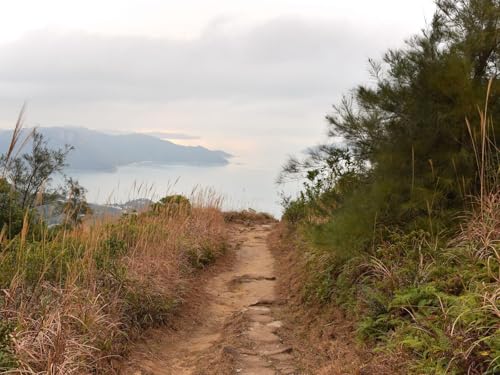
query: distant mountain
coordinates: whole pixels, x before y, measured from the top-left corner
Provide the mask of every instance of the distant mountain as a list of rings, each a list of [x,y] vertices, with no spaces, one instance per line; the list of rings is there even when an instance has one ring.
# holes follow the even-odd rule
[[[124,214],[135,212],[142,212],[148,209],[154,202],[148,199],[135,199],[122,204],[102,204],[88,203],[92,213],[89,217],[94,220],[97,220],[105,218],[118,217]],[[42,217],[48,226],[58,225],[63,223],[65,217],[63,213],[64,200],[57,200],[49,204],[41,205],[36,208],[38,212]]]
[[[179,145],[166,140],[162,140],[154,136],[136,133],[112,135],[80,127],[49,127],[38,129],[45,137],[51,147],[62,147],[67,143],[75,148],[69,155],[67,160],[70,169],[81,170],[107,170],[112,171],[118,167],[134,163],[147,162],[166,164],[197,165],[205,166],[216,165],[224,165],[228,163],[229,154],[222,151],[215,151],[199,146],[194,147]],[[4,153],[7,149],[11,138],[12,131],[0,131],[0,153]],[[30,146],[29,142],[25,147],[27,150]],[[25,135],[30,130],[24,129]]]

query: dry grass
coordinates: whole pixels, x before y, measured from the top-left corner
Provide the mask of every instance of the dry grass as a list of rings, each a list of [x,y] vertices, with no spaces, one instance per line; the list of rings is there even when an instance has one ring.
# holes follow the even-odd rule
[[[294,351],[304,374],[332,375],[355,374],[401,374],[406,373],[395,360],[381,354],[376,354],[356,340],[356,330],[355,321],[346,316],[342,309],[332,304],[321,305],[316,303],[308,305],[304,300],[304,286],[307,276],[307,244],[301,242],[299,233],[287,229],[286,223],[280,223],[269,238],[269,245],[276,257],[278,288],[281,298],[287,302],[283,308],[281,318],[287,322],[286,326],[293,327],[293,332],[283,331],[284,339],[294,347]]]
[[[500,191],[498,191],[484,196],[480,203],[477,204],[477,209],[471,212],[462,228],[461,232],[456,241],[454,241],[456,245],[472,245],[475,257],[500,263],[500,255],[499,251],[500,245]],[[497,275],[497,281],[500,281],[500,275]]]
[[[50,374],[112,373],[118,359],[127,352],[130,340],[135,338],[145,328],[166,323],[189,291],[189,281],[198,269],[207,265],[225,250],[226,228],[218,197],[203,191],[196,196],[189,207],[170,206],[137,215],[130,215],[112,223],[100,222],[69,230],[61,230],[55,234],[44,228],[38,238],[30,238],[28,227],[19,236],[11,240],[3,239],[0,254],[0,272],[3,272],[0,301],[1,325],[10,329],[10,348],[2,348],[0,339],[0,370],[7,373]]]

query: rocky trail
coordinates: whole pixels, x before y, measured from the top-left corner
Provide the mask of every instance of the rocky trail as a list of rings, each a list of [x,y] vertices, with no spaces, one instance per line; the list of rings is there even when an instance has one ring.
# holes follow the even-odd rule
[[[275,319],[276,311],[280,308],[275,289],[274,259],[266,243],[266,239],[273,226],[262,224],[240,225],[232,227],[232,241],[238,244],[234,261],[229,267],[208,280],[205,287],[206,301],[204,301],[201,317],[193,326],[181,330],[172,335],[165,335],[145,343],[142,348],[130,357],[129,367],[124,373],[135,375],[162,374],[175,375],[229,374],[256,375],[299,374],[295,365],[292,348],[283,343],[280,334],[283,323]]]

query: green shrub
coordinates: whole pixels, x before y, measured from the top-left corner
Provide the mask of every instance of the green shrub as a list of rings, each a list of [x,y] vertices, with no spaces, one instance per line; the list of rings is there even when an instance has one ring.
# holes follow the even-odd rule
[[[213,263],[220,254],[225,252],[226,249],[224,244],[214,244],[206,242],[201,244],[193,244],[185,243],[185,253],[189,263],[191,266],[197,269],[201,269]]]
[[[143,329],[164,324],[165,324],[172,315],[175,308],[179,305],[180,301],[167,297],[160,291],[155,292],[155,288],[149,285],[142,285],[135,282],[131,283],[129,282],[126,289],[125,298],[126,307],[125,310],[125,316],[132,322],[132,326],[139,327]]]
[[[24,211],[19,203],[19,193],[13,190],[10,184],[5,179],[0,177],[0,230],[5,229],[8,237],[12,237],[21,231],[23,224]]]
[[[6,372],[14,369],[17,363],[11,349],[11,344],[10,335],[14,328],[13,324],[0,320],[0,372]]]
[[[283,210],[283,220],[285,220],[289,223],[293,225],[297,224],[305,219],[307,215],[307,211],[308,207],[304,200],[299,198],[294,200],[287,198],[283,198],[282,202]]]
[[[182,195],[170,195],[162,198],[156,203],[152,207],[152,212],[157,213],[160,211],[171,213],[169,214],[174,215],[181,213],[187,213],[191,212],[192,207],[191,203],[188,198]]]

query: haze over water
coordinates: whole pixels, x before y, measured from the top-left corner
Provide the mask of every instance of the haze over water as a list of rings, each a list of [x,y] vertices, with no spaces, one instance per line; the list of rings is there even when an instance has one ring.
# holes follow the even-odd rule
[[[112,172],[67,171],[68,175],[77,178],[81,184],[88,190],[87,199],[91,202],[102,204],[109,203],[123,203],[129,200],[139,198],[149,198],[155,200],[169,194],[183,194],[188,196],[196,189],[210,189],[223,197],[223,208],[227,210],[252,208],[256,210],[270,213],[277,217],[281,216],[280,194],[283,190],[287,194],[293,194],[296,189],[297,183],[291,183],[284,186],[278,186],[275,182],[280,169],[275,166],[268,167],[250,164],[236,158],[225,166],[197,166],[163,165],[148,163],[133,164],[121,167]]]

